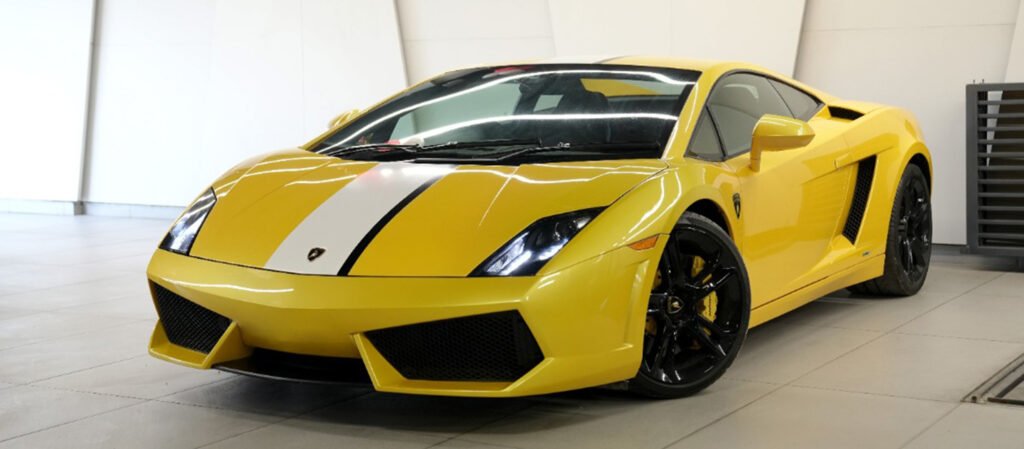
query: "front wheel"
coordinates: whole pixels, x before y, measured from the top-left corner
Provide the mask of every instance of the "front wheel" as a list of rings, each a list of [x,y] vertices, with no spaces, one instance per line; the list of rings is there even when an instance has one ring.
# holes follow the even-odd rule
[[[670,235],[660,261],[650,298],[644,337],[643,358],[637,376],[629,382],[634,392],[657,398],[675,398],[691,395],[702,390],[716,381],[734,361],[745,338],[749,324],[750,308],[750,291],[748,278],[741,256],[729,236],[711,220],[697,214],[685,213]]]

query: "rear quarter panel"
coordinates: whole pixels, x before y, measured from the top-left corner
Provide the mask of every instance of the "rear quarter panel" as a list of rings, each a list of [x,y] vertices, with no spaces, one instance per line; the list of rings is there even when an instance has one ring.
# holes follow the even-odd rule
[[[866,212],[856,247],[861,255],[868,251],[872,255],[884,253],[891,213],[899,182],[907,166],[915,155],[922,155],[929,163],[928,177],[931,172],[931,155],[923,141],[920,130],[911,113],[895,107],[881,107],[850,123],[845,135],[849,150],[845,159],[838,160],[837,164],[853,164],[874,154],[877,158],[876,170]],[[846,260],[837,260],[837,269],[842,269],[858,262],[861,257],[853,255]]]

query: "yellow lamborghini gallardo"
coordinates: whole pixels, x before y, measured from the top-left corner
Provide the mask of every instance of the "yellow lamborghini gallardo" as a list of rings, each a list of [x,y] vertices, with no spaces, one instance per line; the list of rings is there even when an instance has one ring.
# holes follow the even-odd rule
[[[149,347],[154,356],[180,364],[274,378],[330,382],[371,382],[376,390],[403,393],[489,397],[531,395],[623,382],[636,392],[656,397],[680,397],[699,391],[717,380],[736,358],[748,330],[839,288],[880,295],[912,295],[922,286],[929,268],[931,227],[931,160],[914,117],[895,107],[840,100],[781,75],[749,64],[636,57],[582,63],[545,62],[476,67],[447,73],[414,86],[366,110],[342,113],[325,133],[303,146],[250,159],[227,172],[193,202],[164,237],[147,270],[158,318]]]

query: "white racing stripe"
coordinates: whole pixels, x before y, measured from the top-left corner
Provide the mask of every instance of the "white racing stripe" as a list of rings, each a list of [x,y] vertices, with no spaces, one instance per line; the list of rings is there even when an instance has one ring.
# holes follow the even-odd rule
[[[362,174],[325,201],[299,224],[277,248],[264,267],[271,270],[304,274],[337,275],[348,258],[368,233],[400,203],[423,186],[452,171],[455,167],[446,165],[420,164],[394,162],[380,164]],[[312,262],[307,258],[312,248],[322,248],[326,251]]]

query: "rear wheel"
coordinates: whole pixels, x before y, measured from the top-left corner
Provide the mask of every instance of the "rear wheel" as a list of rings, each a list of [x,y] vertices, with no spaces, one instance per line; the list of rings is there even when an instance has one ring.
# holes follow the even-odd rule
[[[630,382],[631,389],[638,393],[659,398],[674,398],[691,395],[714,383],[733,362],[746,336],[750,313],[750,292],[747,275],[739,253],[729,236],[715,223],[700,215],[685,213],[670,235],[660,262],[650,298],[644,338],[643,357],[638,375]]]
[[[854,293],[885,296],[909,296],[918,292],[924,284],[930,264],[932,233],[932,221],[929,189],[927,179],[921,169],[915,165],[909,165],[904,172],[898,188],[891,215],[886,248],[884,274],[880,277],[847,288]]]

